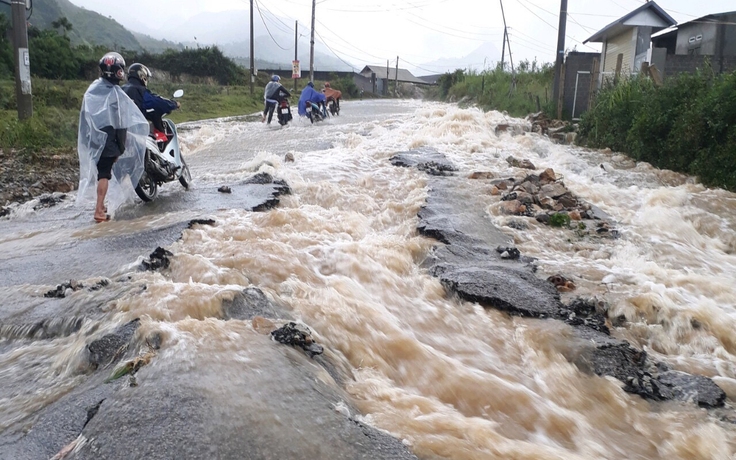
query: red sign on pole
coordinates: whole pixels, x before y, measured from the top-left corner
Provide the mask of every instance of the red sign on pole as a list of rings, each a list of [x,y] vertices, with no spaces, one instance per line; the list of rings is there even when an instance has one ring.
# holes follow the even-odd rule
[[[300,79],[301,77],[300,61],[298,60],[293,60],[292,63],[292,78],[295,79]]]

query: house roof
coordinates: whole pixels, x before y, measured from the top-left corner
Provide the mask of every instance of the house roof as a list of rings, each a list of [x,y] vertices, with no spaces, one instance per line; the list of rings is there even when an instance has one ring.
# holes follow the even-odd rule
[[[690,24],[697,23],[707,23],[720,22],[721,19],[725,17],[732,16],[736,15],[736,10],[731,12],[727,12],[712,14],[707,15],[700,18],[689,21],[678,25],[680,27]]]
[[[440,77],[441,77],[446,74],[435,74],[431,75],[419,76],[418,78],[430,84],[436,84]]]
[[[376,73],[376,78],[394,80],[396,79],[396,68],[388,68],[388,78],[387,75],[387,68],[384,66],[374,65],[376,66],[366,65],[360,73],[364,75],[369,75],[372,73]],[[398,68],[398,81],[406,83],[427,84],[429,83],[415,76],[406,69]]]
[[[585,44],[589,42],[603,42],[609,37],[613,37],[618,35],[627,29],[638,26],[650,26],[653,24],[643,23],[639,24],[636,20],[637,16],[641,17],[641,13],[649,12],[653,13],[661,19],[663,25],[652,27],[657,31],[675,25],[676,21],[658,5],[653,0],[646,3],[619,19],[611,23],[583,42]]]
[[[720,22],[722,18],[732,16],[736,16],[736,11],[730,11],[732,12],[727,12],[711,14],[686,22],[664,29],[657,33],[652,35],[652,39],[659,39],[668,36],[672,34],[676,34],[679,28],[687,25],[699,23],[716,23]]]

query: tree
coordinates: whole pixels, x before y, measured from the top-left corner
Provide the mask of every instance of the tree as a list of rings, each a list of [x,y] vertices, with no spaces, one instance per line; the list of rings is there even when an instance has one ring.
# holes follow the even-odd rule
[[[0,78],[11,77],[14,75],[14,63],[12,49],[8,35],[11,28],[9,20],[4,14],[0,13]]]
[[[63,29],[63,33],[66,37],[67,32],[71,31],[73,29],[73,25],[70,23],[66,17],[59,17],[59,18],[51,23],[52,27],[55,29]]]
[[[51,79],[74,79],[80,77],[80,63],[72,47],[68,37],[59,35],[55,30],[42,30],[32,27],[29,31],[29,47],[32,51],[30,55],[31,63],[31,71],[34,76]]]

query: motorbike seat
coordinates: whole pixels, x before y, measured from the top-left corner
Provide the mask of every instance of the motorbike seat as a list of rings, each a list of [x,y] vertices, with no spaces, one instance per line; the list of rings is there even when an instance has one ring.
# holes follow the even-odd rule
[[[168,142],[169,138],[166,134],[154,128],[152,131],[153,138],[158,142]]]

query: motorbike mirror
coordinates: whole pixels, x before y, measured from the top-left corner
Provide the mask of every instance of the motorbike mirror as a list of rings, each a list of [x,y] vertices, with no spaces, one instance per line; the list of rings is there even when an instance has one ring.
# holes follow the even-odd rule
[[[184,91],[181,89],[174,91],[173,97],[176,98],[182,97],[184,95]]]

